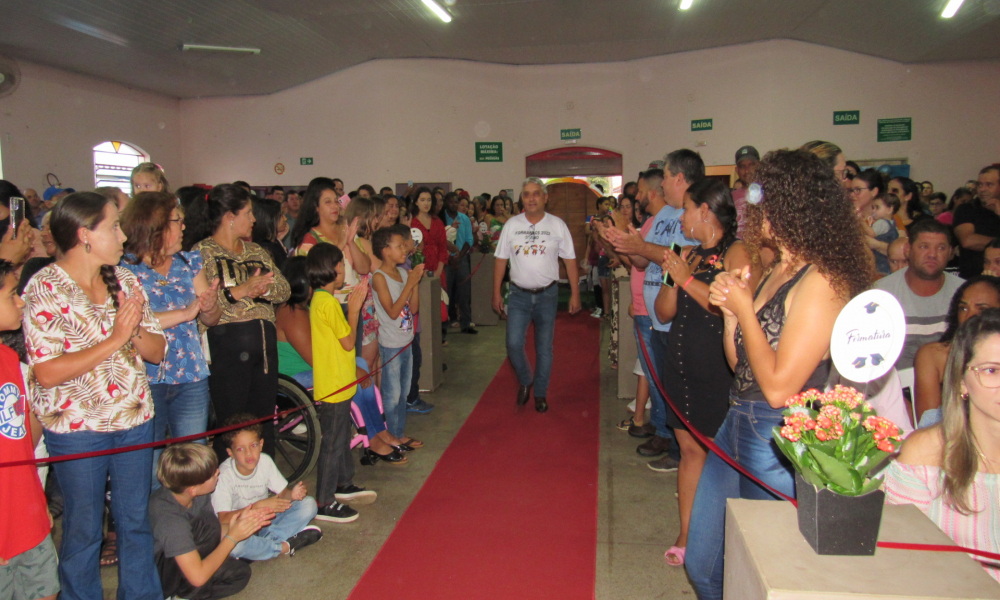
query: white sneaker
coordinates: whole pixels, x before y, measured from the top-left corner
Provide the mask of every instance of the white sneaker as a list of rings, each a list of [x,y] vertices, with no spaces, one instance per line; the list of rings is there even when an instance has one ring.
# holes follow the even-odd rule
[[[596,308],[592,314],[591,312],[591,316],[595,318],[601,318],[602,314],[602,309],[598,308],[597,309]]]

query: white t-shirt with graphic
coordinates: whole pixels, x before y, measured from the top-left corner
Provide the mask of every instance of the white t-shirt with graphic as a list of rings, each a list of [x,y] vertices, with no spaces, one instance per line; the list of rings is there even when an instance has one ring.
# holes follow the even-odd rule
[[[257,466],[252,474],[248,476],[241,475],[236,467],[235,461],[231,458],[226,459],[219,467],[220,474],[216,489],[212,494],[212,504],[216,513],[239,510],[257,501],[266,499],[270,496],[269,492],[277,494],[283,491],[287,486],[287,480],[282,476],[271,457],[262,453],[259,458]]]
[[[575,260],[576,256],[570,231],[563,220],[547,212],[538,223],[532,224],[522,212],[508,220],[502,229],[495,252],[496,258],[509,260],[511,281],[519,287],[526,289],[535,289],[545,287],[559,279],[559,257],[568,260]]]

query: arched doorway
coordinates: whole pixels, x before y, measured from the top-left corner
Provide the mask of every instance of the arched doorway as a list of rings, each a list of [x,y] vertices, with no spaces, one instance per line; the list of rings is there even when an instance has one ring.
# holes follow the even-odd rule
[[[581,178],[590,176],[621,177],[622,171],[622,154],[600,148],[571,146],[544,151],[526,157],[526,175],[546,179],[557,178],[548,182],[549,196],[547,211],[564,220],[573,236],[575,250],[578,258],[583,257],[587,247],[584,229],[587,215],[594,212],[596,200],[601,193]],[[605,196],[613,193],[610,189],[605,191]]]

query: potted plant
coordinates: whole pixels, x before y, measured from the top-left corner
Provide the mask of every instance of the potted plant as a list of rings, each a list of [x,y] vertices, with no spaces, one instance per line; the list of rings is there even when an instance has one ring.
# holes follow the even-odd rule
[[[812,388],[787,400],[783,427],[774,427],[773,436],[779,448],[792,463],[796,472],[799,529],[818,554],[851,555],[873,555],[875,550],[884,500],[880,479],[870,477],[870,471],[898,449],[901,431],[894,423],[877,415],[872,405],[864,400],[864,395],[852,388],[839,385],[824,394]]]

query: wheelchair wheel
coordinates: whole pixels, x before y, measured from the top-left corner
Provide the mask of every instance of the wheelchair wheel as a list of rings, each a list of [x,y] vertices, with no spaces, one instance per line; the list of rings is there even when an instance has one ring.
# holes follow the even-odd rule
[[[314,408],[312,396],[306,389],[293,379],[284,375],[279,375],[276,411],[280,412],[293,408],[306,407],[303,409],[283,416],[275,421],[276,448],[275,461],[279,469],[288,481],[293,483],[302,479],[314,468],[319,454],[321,434],[319,421]]]

